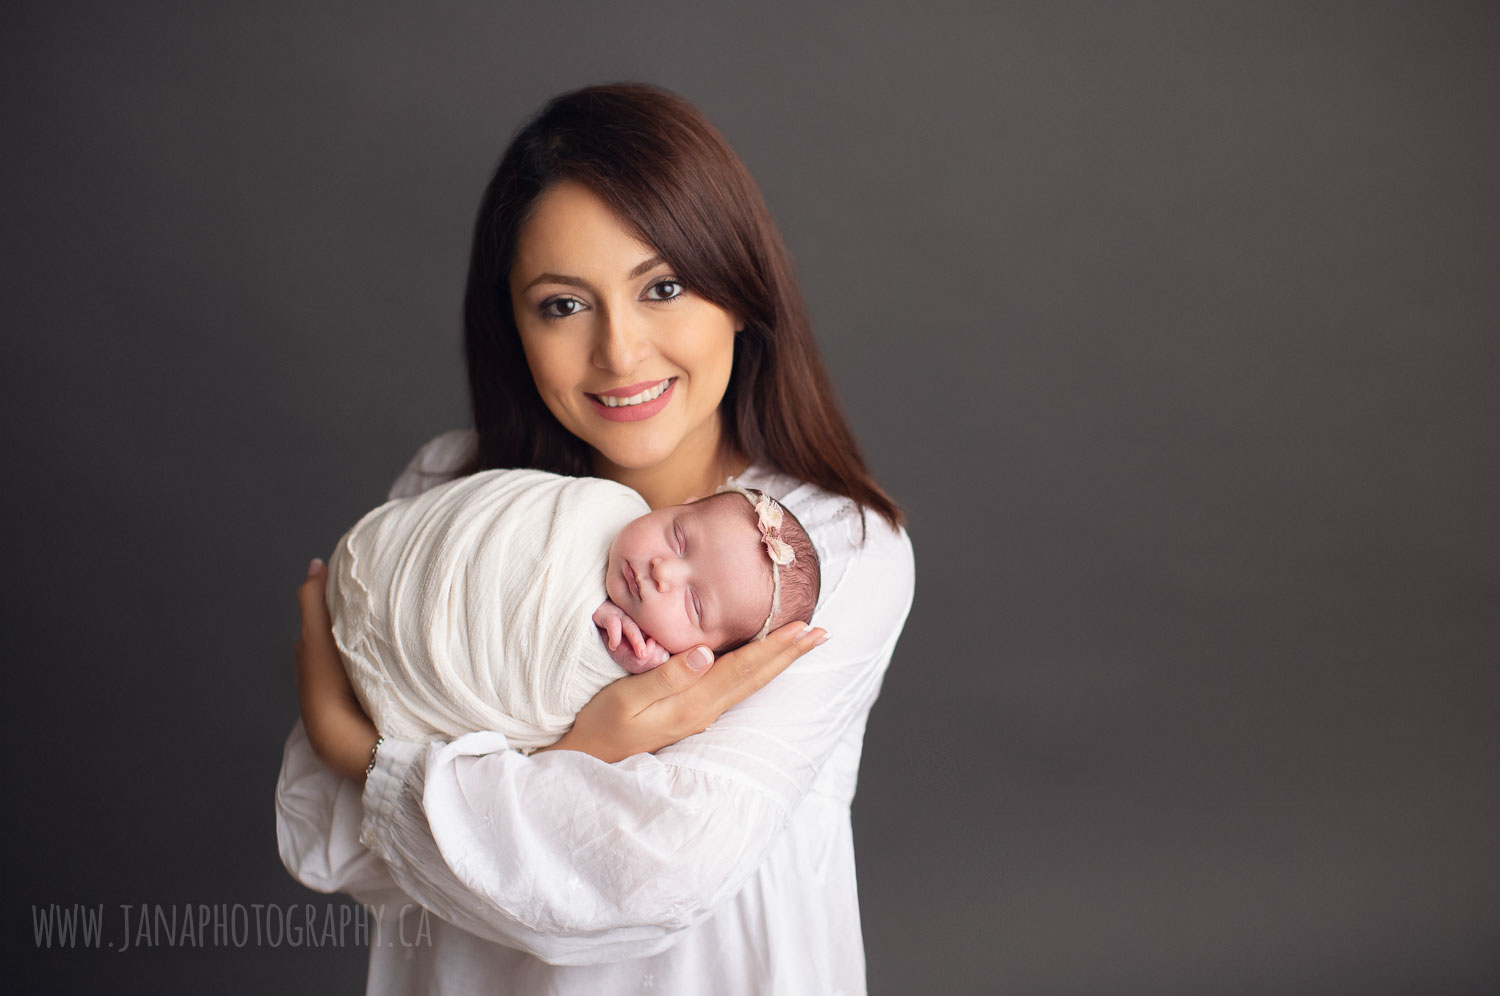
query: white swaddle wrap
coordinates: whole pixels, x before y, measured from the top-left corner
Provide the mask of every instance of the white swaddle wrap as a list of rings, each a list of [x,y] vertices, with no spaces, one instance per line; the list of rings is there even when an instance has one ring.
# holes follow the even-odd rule
[[[379,507],[362,518],[341,540],[330,560],[327,593],[337,642],[359,700],[382,735],[417,741],[452,738],[476,730],[501,731],[516,749],[550,745],[569,729],[577,712],[600,688],[627,673],[610,658],[590,617],[605,599],[604,574],[610,542],[629,521],[650,511],[643,498],[623,485],[592,478],[573,478],[525,469],[482,472]]]

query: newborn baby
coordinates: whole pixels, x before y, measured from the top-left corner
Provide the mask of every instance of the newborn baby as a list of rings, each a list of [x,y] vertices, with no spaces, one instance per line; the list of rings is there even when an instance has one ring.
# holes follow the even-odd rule
[[[637,493],[612,481],[507,469],[471,475],[371,511],[343,537],[329,562],[328,598],[338,645],[357,696],[382,735],[420,741],[450,739],[475,730],[499,730],[520,750],[550,745],[569,729],[579,708],[624,670],[638,673],[701,643],[724,653],[795,619],[808,619],[816,603],[820,581],[818,558],[801,524],[776,501],[731,482],[711,497],[651,512]]]
[[[662,663],[670,656],[703,643],[719,654],[766,635],[775,620],[807,619],[816,601],[819,578],[817,558],[799,522],[775,500],[730,483],[712,497],[650,512],[625,525],[610,545],[604,584],[608,597],[592,617],[618,664],[636,674]],[[802,551],[800,565],[790,537]]]

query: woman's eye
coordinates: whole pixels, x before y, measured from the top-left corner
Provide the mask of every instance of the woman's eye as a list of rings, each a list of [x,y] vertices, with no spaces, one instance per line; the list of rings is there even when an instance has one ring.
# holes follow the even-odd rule
[[[553,319],[568,317],[582,310],[584,306],[582,302],[575,298],[564,297],[551,299],[543,303],[540,308],[541,313],[544,318]]]
[[[665,279],[652,284],[647,290],[647,296],[648,300],[665,301],[675,299],[685,292],[685,286],[681,281],[674,279]]]

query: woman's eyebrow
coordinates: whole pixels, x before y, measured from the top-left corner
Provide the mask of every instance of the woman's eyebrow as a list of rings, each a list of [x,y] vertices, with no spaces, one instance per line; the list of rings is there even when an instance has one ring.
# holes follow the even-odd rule
[[[627,279],[634,279],[648,272],[653,269],[666,263],[666,260],[659,254],[654,254],[634,267],[627,276]]]
[[[550,272],[544,272],[536,277],[523,287],[522,293],[541,283],[557,283],[592,290],[592,285],[581,277]],[[660,254],[655,254],[635,266],[627,275],[626,280],[632,280],[667,262]]]

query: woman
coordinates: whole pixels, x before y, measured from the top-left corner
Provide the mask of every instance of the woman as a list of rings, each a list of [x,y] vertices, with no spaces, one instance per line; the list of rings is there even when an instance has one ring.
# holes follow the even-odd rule
[[[685,100],[646,86],[591,87],[555,99],[514,138],[480,205],[466,295],[466,349],[475,432],[442,435],[422,450],[392,492],[406,495],[455,475],[491,467],[528,466],[625,482],[658,508],[709,492],[731,475],[778,498],[799,516],[821,554],[824,583],[814,629],[796,622],[718,660],[699,647],[646,674],[619,679],[590,702],[558,745],[526,758],[491,731],[429,746],[382,740],[354,702],[332,643],[317,562],[299,593],[304,619],[297,669],[304,721],[289,737],[278,792],[278,840],[289,871],[312,888],[345,891],[394,915],[412,900],[433,911],[430,944],[371,947],[369,991],[608,993],[645,989],[673,993],[834,993],[865,989],[849,815],[866,719],[911,602],[914,565],[897,508],[870,478],[833,397],[779,236],[753,182],[723,138]]]

